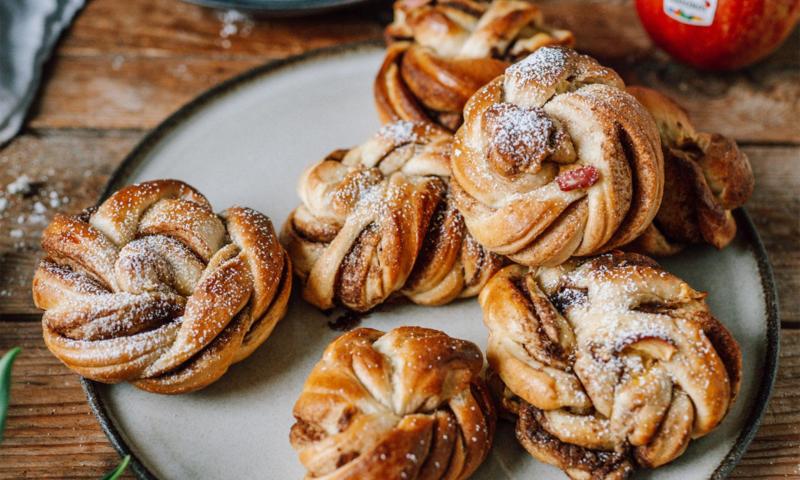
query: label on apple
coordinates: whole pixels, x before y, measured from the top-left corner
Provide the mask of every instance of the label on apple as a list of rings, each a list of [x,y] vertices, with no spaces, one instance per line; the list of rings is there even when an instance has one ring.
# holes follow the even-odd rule
[[[717,0],[663,0],[664,11],[666,15],[682,23],[697,26],[709,26],[713,23],[717,5]]]

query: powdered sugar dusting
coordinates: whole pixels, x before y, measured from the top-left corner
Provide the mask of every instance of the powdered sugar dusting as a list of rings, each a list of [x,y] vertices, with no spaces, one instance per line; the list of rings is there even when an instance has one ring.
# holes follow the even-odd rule
[[[393,295],[403,296],[417,303],[430,304],[447,303],[461,294],[472,296],[497,266],[497,260],[478,246],[462,245],[466,232],[461,217],[449,212],[450,193],[448,185],[450,136],[437,127],[414,122],[395,122],[382,128],[376,137],[346,152],[336,151],[306,172],[298,188],[304,205],[294,211],[290,225],[293,230],[286,238],[296,266],[301,264],[310,277],[306,281],[307,292],[315,290],[315,306],[328,310],[338,304],[357,311],[369,311]],[[447,274],[461,276],[464,282],[443,282]],[[392,282],[386,282],[387,271],[400,271],[399,275],[391,274]]]
[[[6,191],[10,194],[15,195],[24,195],[29,194],[32,190],[32,179],[28,175],[24,174],[16,178],[13,182],[9,183],[6,187]]]
[[[409,121],[398,121],[384,125],[379,131],[377,135],[392,141],[397,144],[401,144],[417,142],[420,139],[415,130],[417,125],[416,123]]]
[[[392,468],[401,465],[410,475],[404,476],[396,471],[390,477],[417,478],[419,470],[432,465],[442,469],[436,475],[446,475],[459,469],[448,470],[448,457],[442,464],[428,447],[431,441],[448,447],[462,442],[465,451],[471,455],[483,455],[490,447],[492,424],[485,407],[474,395],[474,387],[478,384],[483,358],[477,346],[469,342],[452,338],[442,332],[414,327],[401,327],[386,333],[363,329],[344,334],[328,346],[322,360],[315,365],[294,411],[297,422],[292,429],[292,444],[296,449],[329,450],[338,457],[337,467],[346,469],[351,461],[359,462],[366,458],[389,462]],[[341,452],[352,452],[352,435],[367,428],[373,435],[378,448],[358,449],[351,455],[341,456]],[[406,443],[386,449],[386,440],[402,430],[411,432]],[[318,408],[320,395],[326,399],[327,408],[322,411]],[[435,425],[434,429],[416,429],[415,425],[428,425],[432,420]]]
[[[47,182],[48,176],[33,178],[26,174],[20,174],[4,187],[0,187],[0,218],[16,226],[8,230],[9,237],[14,240],[14,247],[18,250],[24,250],[31,247],[33,243],[29,235],[31,231],[37,231],[42,227],[46,225],[52,213],[52,209],[57,209],[70,202],[70,198],[61,194]]]
[[[132,380],[159,374],[182,365],[182,375],[190,375],[192,356],[216,340],[242,342],[242,337],[232,333],[220,336],[224,330],[236,329],[244,335],[272,302],[270,297],[278,293],[262,291],[258,306],[250,306],[254,279],[263,284],[281,281],[258,272],[249,272],[248,268],[269,268],[262,263],[280,250],[271,224],[266,218],[249,209],[235,209],[236,215],[232,220],[232,238],[222,238],[219,245],[212,241],[211,262],[206,263],[181,240],[182,234],[170,236],[171,232],[194,230],[198,237],[218,235],[208,222],[219,224],[221,237],[226,237],[221,220],[212,214],[204,198],[187,187],[179,186],[184,199],[174,200],[172,192],[157,181],[127,187],[128,195],[114,196],[107,202],[109,213],[120,221],[132,223],[132,234],[120,250],[111,247],[107,252],[94,252],[95,256],[105,253],[112,258],[104,259],[103,264],[113,265],[114,285],[102,286],[93,279],[92,271],[83,271],[80,261],[58,265],[62,260],[57,245],[63,237],[50,238],[47,253],[54,255],[41,263],[39,289],[46,295],[53,290],[62,292],[61,296],[51,297],[51,304],[45,315],[49,327],[58,334],[60,342],[80,341],[83,357],[111,361],[128,351],[137,353],[144,370],[125,373],[131,377],[98,378],[104,381]],[[85,223],[90,220],[88,213],[71,218],[66,227],[75,240],[84,235],[106,237]],[[237,257],[240,251],[258,261],[250,263]],[[150,205],[149,196],[168,193]],[[241,244],[234,248],[222,244],[233,241]],[[217,349],[210,349],[204,355],[216,355]],[[281,263],[276,274],[280,277],[284,270]],[[140,204],[144,200],[149,206],[142,211]],[[157,234],[145,230],[155,225]],[[47,208],[39,202],[33,208]],[[64,352],[53,350],[58,356]]]
[[[219,32],[220,44],[225,50],[232,46],[230,39],[237,35],[246,37],[250,35],[255,25],[254,21],[246,14],[233,9],[216,12],[216,15],[221,24]]]
[[[566,49],[555,47],[542,47],[522,60],[508,67],[505,72],[507,77],[521,83],[535,82],[544,85],[549,85],[554,83],[564,74],[567,60]]]
[[[540,108],[522,108],[509,103],[500,103],[492,106],[487,113],[491,113],[491,135],[490,140],[492,148],[502,155],[512,157],[520,160],[527,164],[534,163],[532,171],[537,171],[541,161],[547,154],[551,135],[556,130],[553,122]]]
[[[580,265],[574,264],[535,274],[540,287],[547,292],[574,332],[576,345],[572,365],[563,372],[579,381],[594,408],[587,414],[575,413],[562,408],[542,413],[542,428],[560,438],[588,427],[594,434],[606,439],[620,451],[629,448],[629,437],[637,426],[632,422],[659,425],[677,395],[687,395],[697,404],[719,406],[720,385],[731,383],[711,343],[704,333],[702,315],[707,314],[701,298],[680,280],[666,272],[646,258],[617,253],[599,256]],[[540,279],[539,274],[548,277],[554,274],[559,276],[558,284]]]

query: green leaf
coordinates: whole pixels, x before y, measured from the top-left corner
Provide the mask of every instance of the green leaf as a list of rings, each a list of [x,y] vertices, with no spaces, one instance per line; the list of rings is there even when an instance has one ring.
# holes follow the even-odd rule
[[[10,397],[10,388],[11,372],[12,366],[16,357],[20,352],[22,348],[16,347],[6,353],[0,360],[0,443],[2,442],[4,429],[6,420]],[[101,480],[118,480],[127,468],[131,459],[130,455],[126,455],[118,466],[112,471],[106,474]]]
[[[121,463],[112,471],[106,474],[101,480],[115,480],[121,477],[124,472],[128,466],[131,459],[130,455],[126,455],[123,459]]]
[[[21,350],[19,347],[15,347],[6,353],[0,360],[0,443],[2,443],[4,430],[7,416],[10,399],[10,391],[11,369],[15,358]]]

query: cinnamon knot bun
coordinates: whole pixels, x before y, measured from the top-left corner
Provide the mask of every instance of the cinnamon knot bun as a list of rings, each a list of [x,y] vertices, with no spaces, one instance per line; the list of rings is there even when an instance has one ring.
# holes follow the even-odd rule
[[[503,405],[518,416],[516,433],[519,441],[537,459],[560,467],[573,479],[626,478],[637,466],[655,468],[681,456],[691,439],[707,435],[723,420],[737,394],[741,376],[741,356],[738,344],[726,328],[711,314],[702,294],[661,268],[648,257],[615,251],[581,263],[572,260],[560,266],[530,269],[513,265],[502,270],[486,285],[479,298],[489,332],[487,359],[506,386]]]
[[[85,377],[109,384],[128,380],[141,389],[159,393],[180,393],[200,389],[221,377],[231,364],[247,358],[268,336],[285,313],[291,287],[291,264],[267,217],[249,208],[233,207],[217,216],[204,196],[187,184],[173,180],[158,180],[128,186],[115,193],[95,209],[73,216],[57,214],[43,234],[42,245],[45,255],[33,278],[33,295],[36,306],[45,310],[42,321],[45,342],[52,353],[71,369]]]
[[[719,249],[728,245],[736,234],[736,225],[731,210],[742,206],[751,195],[754,187],[754,177],[747,157],[738,147],[735,141],[719,134],[696,131],[685,111],[669,98],[652,89],[637,86],[627,88],[652,115],[660,131],[665,169],[665,190],[660,208],[652,224],[630,247],[635,250],[652,255],[667,255],[679,252],[686,244],[707,243]]]
[[[370,140],[355,149],[336,151],[304,173],[298,187],[303,204],[292,213],[283,227],[282,239],[293,260],[296,272],[302,280],[304,298],[319,308],[328,309],[338,305],[357,311],[367,311],[394,295],[403,296],[418,304],[440,305],[459,297],[474,296],[500,265],[500,259],[484,250],[469,236],[449,193],[449,156],[451,136],[434,125],[398,122],[384,127]]]
[[[384,123],[399,120],[433,122],[454,132],[461,123],[463,106],[474,92],[500,74],[511,63],[545,45],[573,45],[574,38],[571,32],[545,26],[539,7],[527,1],[507,0],[398,0],[394,7],[394,21],[386,28],[386,38],[389,45],[385,59],[375,81],[375,98],[380,118]]]
[[[479,375],[483,365],[481,351],[472,343],[452,338],[439,331],[417,327],[400,327],[387,333],[365,328],[354,330],[340,337],[329,346],[307,380],[293,411],[296,420],[289,439],[309,473],[306,478],[337,480],[352,479],[464,479],[470,476],[486,458],[492,442],[495,424],[495,412],[486,388]]]
[[[556,265],[573,256],[589,256],[626,244],[640,235],[656,215],[664,191],[663,161],[657,128],[650,115],[624,88],[623,82],[615,72],[599,65],[594,59],[562,47],[543,47],[479,90],[468,102],[464,111],[464,123],[455,136],[452,160],[452,191],[470,233],[487,249],[529,266]]]

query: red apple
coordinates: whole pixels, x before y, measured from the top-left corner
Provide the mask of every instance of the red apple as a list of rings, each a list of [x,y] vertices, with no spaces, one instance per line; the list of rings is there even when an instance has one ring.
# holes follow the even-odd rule
[[[772,53],[791,32],[800,17],[800,0],[636,0],[637,11],[643,25],[655,43],[679,60],[699,68],[714,70],[731,70],[749,65]]]

